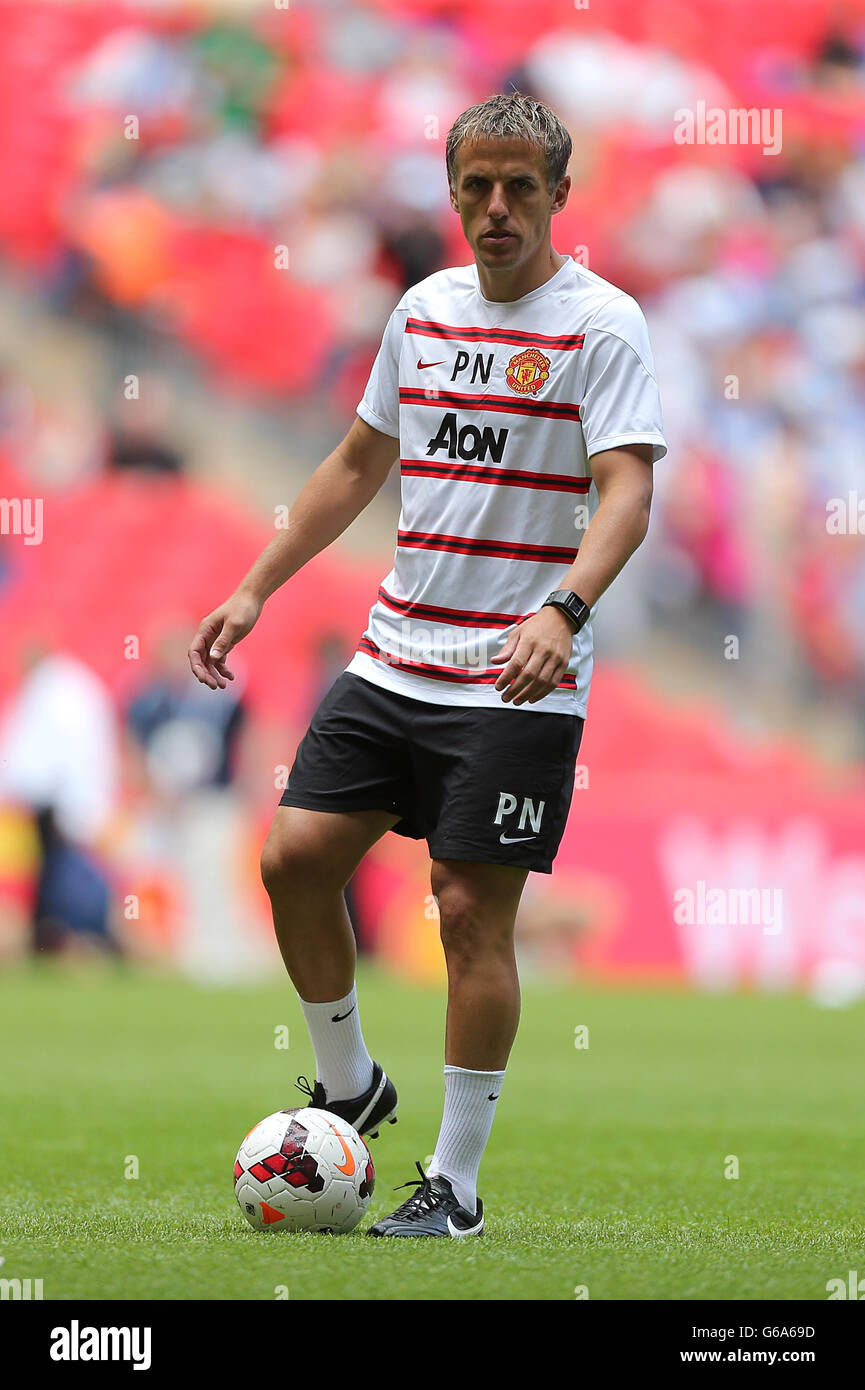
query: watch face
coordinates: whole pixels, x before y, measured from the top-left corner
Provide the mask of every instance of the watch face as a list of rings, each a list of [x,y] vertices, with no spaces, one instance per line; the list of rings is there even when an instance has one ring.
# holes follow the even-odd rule
[[[559,607],[564,611],[575,625],[575,632],[579,632],[587,620],[590,612],[589,606],[572,591],[563,590],[552,593],[547,602]]]
[[[582,600],[571,591],[562,590],[553,592],[545,602],[548,605],[557,607],[565,613],[574,626],[575,634],[579,632],[585,621],[589,610]]]

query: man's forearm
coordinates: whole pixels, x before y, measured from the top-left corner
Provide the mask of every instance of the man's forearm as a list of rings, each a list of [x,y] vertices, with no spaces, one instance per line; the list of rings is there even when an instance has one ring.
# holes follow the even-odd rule
[[[238,587],[238,592],[248,593],[261,604],[311,559],[340,536],[370,502],[381,487],[383,476],[373,475],[352,466],[351,459],[341,446],[320,464],[302,490],[290,511],[286,528],[273,539],[258,558]]]
[[[642,542],[647,532],[651,498],[625,486],[619,487],[611,486],[603,495],[583,538],[577,557],[559,587],[576,592],[590,607],[594,605],[620,572],[628,560]]]
[[[575,562],[556,588],[573,590],[591,608],[610,584],[645,537],[648,524],[651,496],[651,474],[643,463],[642,468],[628,469],[630,477],[611,478],[608,466],[599,482],[599,505],[587,529]],[[503,648],[490,659],[503,668],[494,686],[505,703],[512,702],[517,707],[543,699],[557,686],[570,661],[575,627],[569,615],[556,606],[544,604],[537,612],[513,628]]]

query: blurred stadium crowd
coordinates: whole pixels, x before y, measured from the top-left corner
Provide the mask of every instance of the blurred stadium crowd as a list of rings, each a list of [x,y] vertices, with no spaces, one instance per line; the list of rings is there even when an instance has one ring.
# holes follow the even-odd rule
[[[865,540],[855,524],[840,536],[827,528],[827,504],[865,489],[865,0],[670,0],[525,3],[521,0],[291,0],[290,5],[56,3],[6,0],[0,5],[0,252],[4,274],[51,315],[127,342],[139,330],[197,360],[212,390],[292,411],[316,403],[326,421],[350,419],[389,314],[402,289],[445,264],[466,262],[467,249],[447,199],[443,141],[456,114],[490,92],[516,86],[556,106],[574,136],[572,199],[554,227],[554,244],[637,296],[650,320],[670,455],[658,471],[657,504],[637,595],[621,629],[675,630],[685,647],[720,667],[724,636],[738,634],[756,682],[778,680],[804,701],[832,700],[859,720],[865,692]],[[9,355],[0,365],[0,462],[4,493],[78,494],[79,516],[108,474],[157,474],[182,487],[183,452],[152,402],[125,431],[97,409],[53,452],[43,444],[52,406],[48,382],[37,406]],[[757,145],[678,143],[675,114],[699,105],[782,112],[782,149],[772,154]],[[145,747],[161,698],[155,645],[149,681],[126,709],[126,725]],[[0,604],[13,595],[34,555],[13,536],[0,536]],[[76,551],[79,581],[105,585],[98,545]],[[223,593],[202,587],[184,598],[205,612]]]

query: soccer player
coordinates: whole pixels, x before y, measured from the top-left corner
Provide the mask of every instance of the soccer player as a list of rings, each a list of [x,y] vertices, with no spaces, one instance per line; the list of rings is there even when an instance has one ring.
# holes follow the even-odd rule
[[[311,476],[291,511],[288,528],[270,543],[232,596],[203,620],[189,651],[193,673],[214,690],[232,680],[227,654],[254,626],[268,597],[345,530],[378,492],[399,453],[402,506],[393,568],[382,583],[355,655],[322,701],[301,744],[265,846],[262,867],[282,956],[300,999],[315,1055],[316,1078],[310,1099],[373,1137],[397,1112],[397,1090],[365,1046],[355,985],[356,954],[341,891],[363,856],[387,830],[427,841],[448,977],[443,1118],[432,1161],[406,1202],[368,1231],[371,1236],[460,1237],[481,1234],[484,1218],[476,1181],[518,1025],[520,999],[513,938],[516,911],[528,872],[550,873],[568,815],[592,669],[591,621],[597,601],[647,534],[654,463],[666,453],[651,350],[643,314],[634,299],[551,246],[551,221],[568,201],[571,140],[559,117],[535,100],[516,93],[494,96],[461,114],[447,135],[446,157],[451,205],[459,217],[475,263],[437,272],[407,291],[392,313],[354,423],[345,438]]]

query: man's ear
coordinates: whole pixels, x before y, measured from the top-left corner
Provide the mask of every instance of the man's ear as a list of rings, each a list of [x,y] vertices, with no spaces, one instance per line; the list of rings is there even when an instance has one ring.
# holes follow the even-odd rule
[[[566,175],[557,187],[553,195],[551,210],[553,216],[559,212],[566,206],[572,184],[570,176]]]
[[[459,213],[459,206],[455,194],[453,185],[449,183],[449,193],[450,205],[455,212]]]

